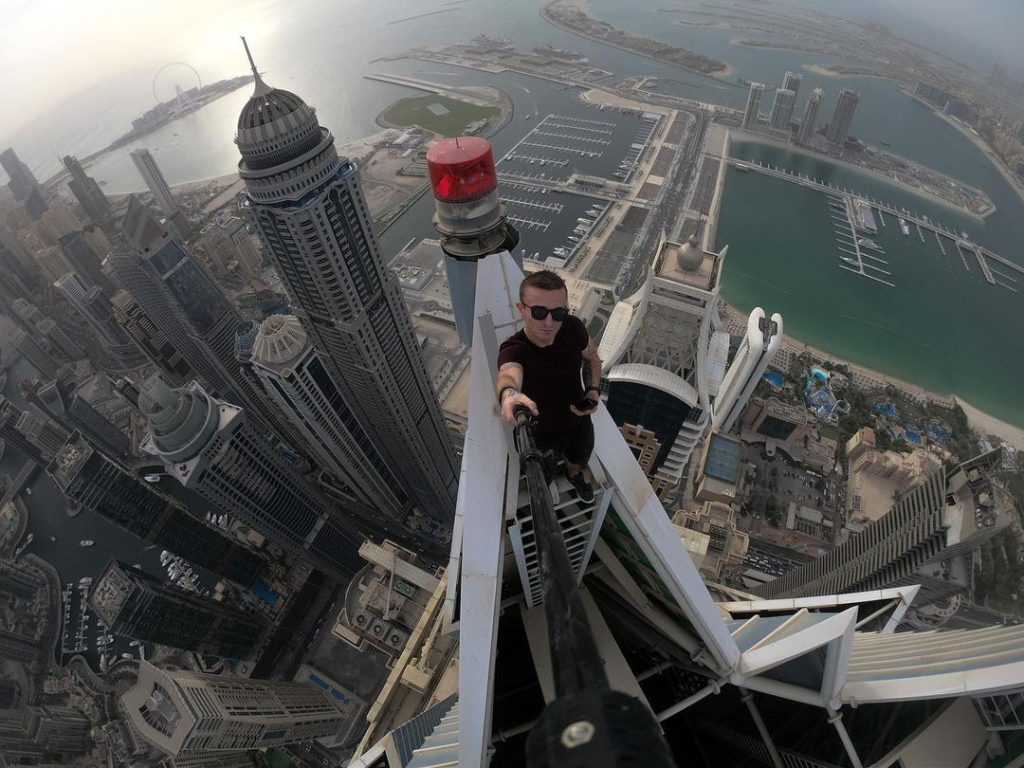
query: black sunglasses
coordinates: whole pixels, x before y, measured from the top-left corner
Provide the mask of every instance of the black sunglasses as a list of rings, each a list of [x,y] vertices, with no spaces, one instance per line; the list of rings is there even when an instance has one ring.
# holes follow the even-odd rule
[[[532,318],[539,321],[545,320],[549,313],[555,322],[562,322],[566,318],[570,310],[566,307],[561,307],[550,309],[546,307],[538,305],[531,306],[523,304],[530,310]]]

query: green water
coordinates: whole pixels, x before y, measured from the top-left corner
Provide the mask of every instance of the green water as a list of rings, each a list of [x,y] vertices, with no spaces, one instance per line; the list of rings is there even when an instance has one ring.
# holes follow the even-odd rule
[[[1017,393],[1024,376],[1024,277],[1019,276],[1019,294],[986,284],[972,256],[966,271],[953,243],[944,241],[947,255],[943,256],[933,234],[925,232],[923,244],[914,225],[904,237],[895,218],[888,216],[875,241],[885,250],[895,289],[841,269],[825,194],[757,173],[728,170],[717,240],[718,246],[730,245],[723,275],[723,295],[729,303],[745,311],[757,305],[783,314],[787,333],[841,357],[915,383],[942,394],[955,394],[1001,419],[1024,427],[1024,403]],[[929,216],[952,229],[992,235],[982,225],[947,208],[858,173],[773,147],[739,142],[733,144],[733,157],[759,159],[796,169]]]

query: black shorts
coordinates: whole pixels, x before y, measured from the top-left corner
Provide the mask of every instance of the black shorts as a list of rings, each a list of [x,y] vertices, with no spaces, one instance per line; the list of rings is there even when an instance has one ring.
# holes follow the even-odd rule
[[[565,432],[546,435],[535,435],[535,441],[538,449],[542,451],[552,450],[556,460],[560,460],[564,457],[567,462],[584,467],[588,462],[594,447],[594,430],[590,415],[581,418],[577,426]]]

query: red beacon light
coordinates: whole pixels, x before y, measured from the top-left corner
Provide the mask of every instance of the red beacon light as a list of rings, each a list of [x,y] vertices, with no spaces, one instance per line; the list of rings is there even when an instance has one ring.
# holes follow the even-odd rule
[[[446,203],[460,203],[478,200],[495,191],[497,187],[497,175],[490,142],[480,137],[469,136],[452,139],[441,139],[427,151],[427,163],[434,195],[437,200]]]

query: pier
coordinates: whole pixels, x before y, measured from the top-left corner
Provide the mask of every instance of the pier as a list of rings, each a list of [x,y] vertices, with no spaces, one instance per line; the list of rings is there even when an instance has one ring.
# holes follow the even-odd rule
[[[868,200],[879,213],[884,225],[884,213],[903,218],[907,223],[917,225],[919,235],[924,243],[923,230],[934,232],[944,255],[940,236],[945,236],[955,244],[963,262],[966,271],[971,272],[963,248],[973,253],[988,283],[1016,293],[1020,291],[1009,283],[1017,284],[1018,278],[993,269],[990,262],[994,262],[1012,272],[1016,272],[1024,280],[1024,266],[992,252],[961,235],[923,216],[919,216],[867,195],[862,195],[848,189],[798,173],[757,161],[728,158],[727,162],[735,168],[759,173],[781,179],[823,192],[830,197],[830,203],[837,199],[843,200],[848,207],[854,198]],[[854,248],[858,263],[863,265],[862,252],[854,237]],[[886,284],[891,284],[884,280],[878,280]],[[851,271],[859,271],[846,266]]]
[[[982,273],[989,284],[993,285],[997,284],[992,274],[986,261],[979,248],[976,246],[972,249],[976,258]]]
[[[944,256],[948,254],[945,249],[938,231],[933,232],[935,237],[936,241],[939,246],[940,250]]]
[[[852,200],[849,196],[829,195],[829,204],[833,221],[836,228],[836,246],[840,254],[840,268],[894,288],[895,284],[881,276],[891,276],[891,273],[880,265],[888,266],[888,262],[878,254],[884,255],[884,251],[875,244],[857,235]]]

